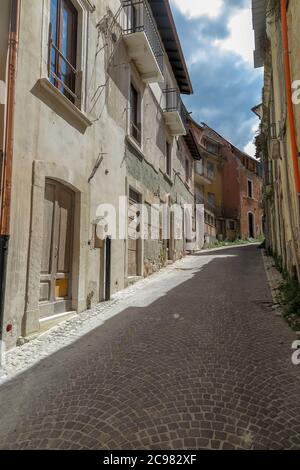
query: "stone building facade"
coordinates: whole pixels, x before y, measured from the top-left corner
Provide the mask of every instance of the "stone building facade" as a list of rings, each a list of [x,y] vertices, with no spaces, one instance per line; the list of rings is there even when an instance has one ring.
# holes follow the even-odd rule
[[[204,237],[203,242],[208,245],[215,242],[221,232],[222,200],[222,163],[220,151],[221,148],[218,141],[207,132],[208,127],[203,124],[199,124],[190,119],[189,124],[200,155],[200,160],[196,160],[194,165],[195,175],[195,198],[196,204],[204,206],[204,216],[203,220],[204,230]]]
[[[219,240],[228,240],[233,241],[237,239],[260,238],[263,234],[262,178],[261,163],[237,148],[205,123],[198,124],[190,119],[190,126],[197,144],[201,160],[195,162],[195,193],[196,203],[204,203],[204,243],[209,244]]]
[[[1,319],[2,336],[8,347],[14,346],[19,338],[38,333],[59,321],[84,310],[141,277],[150,274],[166,263],[184,255],[187,251],[185,225],[182,225],[182,240],[165,241],[161,235],[158,240],[140,239],[135,233],[150,229],[138,215],[138,204],[194,204],[193,184],[194,174],[193,156],[184,138],[186,112],[180,97],[181,93],[192,94],[192,87],[168,1],[70,0],[3,0],[1,7],[0,30],[0,79],[2,102],[0,106],[0,146],[6,159],[5,143],[2,139],[6,125],[7,108],[4,104],[9,82],[10,15],[19,10],[19,39],[16,45],[17,65],[13,130],[13,158],[10,236],[5,287],[5,301]],[[103,240],[99,236],[99,223],[103,227],[103,209],[105,205],[116,208],[116,233],[121,233],[125,217],[125,234]],[[122,208],[119,197],[127,197],[128,206]]]
[[[262,99],[262,106],[257,107],[261,119],[261,133],[257,139],[257,154],[263,160],[264,170],[264,203],[265,209],[267,246],[273,253],[291,277],[300,278],[300,214],[299,205],[300,183],[299,160],[300,136],[299,93],[298,83],[300,71],[300,65],[298,49],[298,27],[300,19],[300,3],[296,0],[291,0],[287,2],[279,0],[253,0],[252,6],[255,41],[254,61],[256,68],[264,67],[264,83]]]

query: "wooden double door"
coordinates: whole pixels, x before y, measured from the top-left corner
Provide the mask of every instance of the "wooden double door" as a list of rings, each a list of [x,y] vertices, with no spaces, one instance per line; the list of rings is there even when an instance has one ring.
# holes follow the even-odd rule
[[[43,243],[41,263],[40,286],[40,317],[45,317],[66,312],[72,310],[72,285],[73,242],[74,224],[74,206],[75,200],[74,193],[66,186],[55,180],[47,179],[45,185],[43,225]]]

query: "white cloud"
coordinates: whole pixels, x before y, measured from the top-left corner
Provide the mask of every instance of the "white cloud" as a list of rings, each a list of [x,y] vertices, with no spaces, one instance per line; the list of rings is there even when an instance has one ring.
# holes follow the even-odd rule
[[[243,60],[253,65],[254,36],[252,29],[252,23],[251,8],[243,8],[245,9],[238,10],[234,16],[230,19],[228,27],[230,32],[230,36],[224,40],[219,40],[215,41],[215,44],[222,49],[226,51],[233,51],[241,56]]]
[[[199,64],[197,63],[202,62],[206,63],[210,56],[211,52],[209,48],[205,49],[198,48],[200,49],[197,50],[192,52],[191,56],[188,60],[188,64],[190,67],[194,65],[195,64]]]
[[[254,143],[254,138],[258,130],[258,126],[257,121],[252,127],[253,137],[249,143],[244,147],[244,152],[253,157],[255,157],[256,151],[256,147]]]
[[[251,140],[244,148],[244,152],[253,157],[255,157],[256,150],[255,143],[254,145],[253,140]]]
[[[223,0],[170,0],[182,13],[190,18],[198,17],[203,16],[207,16],[211,18],[217,17],[220,13],[223,4]]]

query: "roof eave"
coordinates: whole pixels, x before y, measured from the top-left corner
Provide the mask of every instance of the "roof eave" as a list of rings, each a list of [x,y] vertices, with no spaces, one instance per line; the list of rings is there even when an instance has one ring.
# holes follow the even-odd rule
[[[263,41],[266,31],[266,0],[252,0],[252,16],[253,26],[255,37],[254,63],[254,68],[259,68],[264,66],[264,50],[262,45]]]
[[[158,27],[162,40],[169,58],[169,60],[179,87],[181,93],[186,94],[193,94],[193,89],[187,66],[185,60],[180,41],[178,35],[174,19],[169,2],[169,0],[148,0]],[[173,43],[172,46],[172,53],[178,54],[179,61],[171,57],[171,52],[167,44],[165,27],[160,26],[158,18],[164,16],[167,20],[169,32],[171,33]],[[180,64],[180,68],[177,64],[176,71],[174,67],[175,62]],[[161,15],[162,11],[164,15]],[[174,45],[176,49],[173,49]]]

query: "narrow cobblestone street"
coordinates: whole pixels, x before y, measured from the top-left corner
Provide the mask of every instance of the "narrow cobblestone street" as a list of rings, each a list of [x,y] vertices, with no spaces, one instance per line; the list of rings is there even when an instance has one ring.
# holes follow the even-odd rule
[[[2,385],[0,389],[0,448],[13,449],[259,449],[300,449],[300,369],[291,362],[291,345],[296,336],[272,309],[272,299],[259,246],[247,246],[234,248],[191,256],[173,270],[154,277],[130,299],[124,300],[123,310],[89,333]]]

